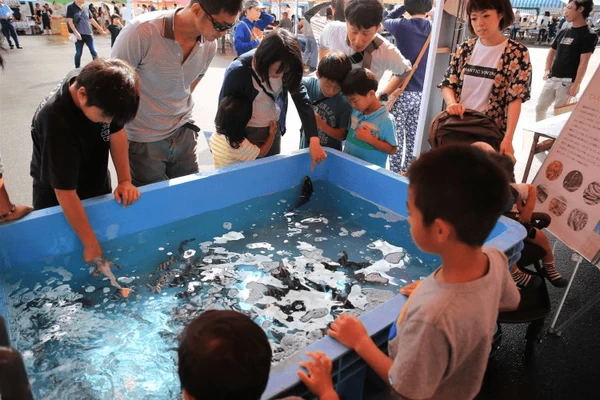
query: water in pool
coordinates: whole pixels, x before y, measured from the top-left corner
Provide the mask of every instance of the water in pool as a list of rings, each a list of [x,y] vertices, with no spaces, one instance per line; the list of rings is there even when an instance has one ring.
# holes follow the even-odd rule
[[[1,280],[9,299],[8,314],[13,346],[22,352],[36,399],[104,399],[177,398],[180,392],[176,370],[177,337],[186,323],[206,309],[234,309],[248,314],[265,330],[272,344],[275,363],[319,339],[335,316],[343,312],[359,315],[394,296],[402,285],[429,274],[438,262],[434,257],[420,253],[412,243],[407,222],[403,218],[326,182],[315,182],[315,191],[309,202],[296,208],[300,188],[272,194],[227,208],[207,213],[103,244],[105,256],[121,268],[112,268],[120,285],[133,291],[126,299],[103,277],[93,277],[90,266],[80,261],[81,253],[69,254],[14,268]]]

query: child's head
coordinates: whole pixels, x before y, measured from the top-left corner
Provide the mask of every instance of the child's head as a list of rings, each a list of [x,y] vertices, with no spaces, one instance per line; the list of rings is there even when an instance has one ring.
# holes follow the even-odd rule
[[[87,118],[94,122],[111,122],[116,124],[123,125],[134,119],[138,110],[140,99],[139,81],[137,73],[130,65],[123,61],[117,59],[97,58],[82,68],[75,80],[75,87],[80,107]]]
[[[111,20],[111,24],[116,25],[120,20],[120,16],[116,14],[112,14],[110,18]]]
[[[373,101],[377,101],[376,93],[378,86],[378,80],[373,72],[365,68],[355,68],[348,73],[342,84],[342,91],[348,100],[351,106],[358,111],[363,112],[369,108]]]
[[[220,102],[215,119],[215,125],[217,132],[227,137],[229,143],[232,148],[238,148],[246,136],[245,129],[252,116],[252,104],[248,101],[239,98],[228,96]]]
[[[405,0],[404,3],[405,9],[408,14],[412,16],[415,15],[420,15],[425,14],[432,9],[432,0]]]
[[[373,41],[382,22],[384,9],[382,3],[378,0],[350,0],[346,6],[344,12],[347,28],[347,38],[352,49],[356,52],[362,52]]]
[[[408,176],[410,180],[408,206],[411,233],[416,245],[424,251],[435,253],[451,240],[473,247],[480,247],[494,227],[509,201],[509,183],[507,175],[485,152],[471,146],[460,145],[456,146],[444,146],[422,155],[409,167]]]
[[[246,315],[230,310],[210,310],[204,312],[185,328],[178,350],[178,372],[185,400],[259,400],[266,387],[271,364],[272,352],[266,333]]]
[[[342,52],[333,51],[329,53],[319,62],[316,74],[319,79],[320,88],[325,97],[333,97],[341,92],[341,86],[346,76],[352,69],[351,63],[348,57]]]

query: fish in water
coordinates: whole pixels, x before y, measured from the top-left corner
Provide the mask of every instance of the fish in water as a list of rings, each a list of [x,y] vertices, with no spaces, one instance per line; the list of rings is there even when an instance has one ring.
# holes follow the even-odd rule
[[[101,273],[109,278],[111,285],[119,289],[120,292],[123,297],[128,297],[131,291],[131,289],[120,286],[111,270],[111,266],[116,265],[111,261],[105,259],[101,256],[95,258],[92,262],[95,266],[95,269],[93,273],[94,276],[97,276]],[[118,269],[122,269],[121,267],[117,265]]]
[[[294,209],[296,209],[307,203],[310,199],[314,191],[312,180],[307,176],[305,176],[303,180],[301,196],[300,197],[296,203],[294,207]]]

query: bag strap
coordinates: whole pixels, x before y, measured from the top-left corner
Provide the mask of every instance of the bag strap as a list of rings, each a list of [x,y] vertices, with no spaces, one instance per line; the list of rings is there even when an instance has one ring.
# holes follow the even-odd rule
[[[276,102],[276,100],[274,94],[268,91],[264,86],[261,81],[259,77],[251,66],[249,66],[250,71],[254,79],[262,90],[268,96],[275,102]]]
[[[323,97],[323,98],[316,100],[311,103],[314,107],[315,106],[323,102],[328,99],[327,97]]]
[[[423,46],[414,63],[412,68],[407,76],[404,80],[402,85],[392,93],[389,97],[393,99],[393,101],[388,100],[388,110],[391,110],[391,108],[395,102],[395,101],[403,92],[406,88],[412,77],[416,71],[429,44],[431,39],[431,32],[430,32]]]

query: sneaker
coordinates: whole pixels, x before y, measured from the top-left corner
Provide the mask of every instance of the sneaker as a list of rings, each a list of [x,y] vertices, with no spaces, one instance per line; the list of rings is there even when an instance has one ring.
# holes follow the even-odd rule
[[[550,282],[554,286],[560,288],[567,287],[568,281],[560,275],[555,266],[553,262],[549,264],[543,264],[543,272],[545,276]]]
[[[23,49],[23,46],[22,48],[20,45],[16,47],[18,48],[16,49]]]
[[[534,289],[540,286],[541,282],[542,282],[540,277],[523,272],[518,269],[514,272],[511,272],[511,275],[516,284],[519,288],[528,289]]]
[[[14,45],[10,45],[10,49],[14,49]]]

